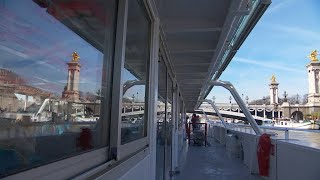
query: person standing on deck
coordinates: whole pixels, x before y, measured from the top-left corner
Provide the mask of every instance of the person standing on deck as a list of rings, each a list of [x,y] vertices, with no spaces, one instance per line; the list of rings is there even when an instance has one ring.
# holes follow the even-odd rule
[[[193,130],[196,128],[197,117],[196,114],[193,114],[191,119]]]

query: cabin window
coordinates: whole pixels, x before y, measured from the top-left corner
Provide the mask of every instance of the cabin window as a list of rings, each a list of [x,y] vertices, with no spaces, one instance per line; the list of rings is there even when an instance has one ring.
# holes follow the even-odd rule
[[[167,82],[167,99],[166,114],[167,112],[166,121],[166,140],[165,157],[165,161],[166,171],[170,172],[171,167],[172,151],[171,152],[172,144],[173,117],[174,116],[173,113],[173,81],[171,77],[169,76],[168,75]]]
[[[263,125],[263,121],[261,120],[256,120],[256,123],[259,125]]]
[[[179,100],[178,98],[179,106],[179,111],[178,122],[178,126],[179,130],[182,130],[182,127],[184,123],[183,116],[183,101],[181,96],[179,92]]]
[[[158,97],[157,118],[157,149],[156,153],[157,159],[156,157],[157,163],[156,161],[157,166],[156,173],[156,179],[159,180],[163,180],[163,174],[165,166],[165,157],[166,135],[167,131],[166,120],[166,110],[167,88],[167,70],[164,61],[161,56],[160,58],[159,56],[158,73]]]
[[[121,144],[125,144],[144,137],[147,135],[147,115],[148,107],[147,109],[148,89],[148,80],[150,56],[151,23],[142,1],[134,0],[130,0],[128,3],[128,13],[127,28],[125,50],[125,57],[124,66],[122,70],[122,75],[123,93],[122,104],[123,108],[130,109],[132,110],[121,114]],[[128,121],[127,119],[133,119],[132,121]]]
[[[0,0],[0,129],[0,178],[7,175],[79,154],[108,146],[108,114],[109,110],[108,93],[111,86],[110,81],[110,63],[114,47],[114,23],[116,11],[114,0],[106,1],[68,1],[52,0],[48,1],[32,0]],[[132,46],[142,42],[133,37],[144,37],[147,32],[143,31],[129,36],[128,45],[129,51],[127,55],[128,59],[143,59],[140,63],[144,63],[146,59],[138,55],[144,48],[148,51],[147,46]],[[128,61],[126,77],[130,79],[146,77],[146,71],[143,66],[135,64],[136,61]],[[141,93],[135,102],[144,102],[145,89],[133,91]],[[132,33],[137,30],[129,26]],[[140,23],[137,27],[144,26]]]

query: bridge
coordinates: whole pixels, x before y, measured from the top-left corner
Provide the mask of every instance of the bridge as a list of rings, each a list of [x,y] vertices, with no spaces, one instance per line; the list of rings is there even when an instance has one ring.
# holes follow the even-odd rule
[[[234,112],[229,111],[219,110],[219,114],[220,113],[222,117],[227,118],[237,119],[240,120],[247,121],[247,120],[246,116],[242,113]],[[203,114],[204,111],[206,115],[209,115],[218,116],[216,112],[212,111],[207,111],[209,110],[205,111],[198,110],[194,111],[194,113],[201,114]],[[267,118],[256,116],[253,115],[253,118],[258,121],[270,120],[272,120]]]
[[[129,116],[139,116],[143,114],[144,114],[144,108],[143,103],[126,103],[123,109],[122,113],[122,117]],[[247,121],[246,117],[242,112],[239,107],[237,108],[230,108],[226,110],[222,107],[220,105],[219,109],[219,113],[220,113],[222,117],[235,119]],[[194,113],[201,114],[203,114],[203,110],[207,116],[208,115],[218,116],[217,114],[209,104],[205,104],[201,106],[202,110],[198,110],[194,111]],[[254,119],[260,121],[267,120],[271,120],[271,118],[269,118],[252,114]],[[165,110],[165,106],[163,103],[162,105],[158,105],[158,113],[163,113]]]
[[[256,105],[246,104],[251,114],[256,117],[261,117],[264,119],[273,119],[280,118],[284,115],[283,114],[281,107],[273,105],[268,105],[264,104],[262,105]],[[242,111],[238,104],[224,103],[215,103],[220,112],[226,111],[231,112],[242,114]],[[203,103],[200,108],[201,109],[205,109],[212,110],[212,106],[210,104],[204,103]],[[229,113],[232,114],[234,113]]]

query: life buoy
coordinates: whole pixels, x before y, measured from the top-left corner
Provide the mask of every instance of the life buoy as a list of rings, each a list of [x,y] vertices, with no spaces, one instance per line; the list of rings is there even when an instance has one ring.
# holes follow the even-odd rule
[[[257,149],[257,153],[259,169],[259,175],[262,176],[268,176],[269,174],[270,153],[271,151],[271,140],[270,135],[266,134],[262,134],[259,139],[258,147]]]
[[[83,128],[80,134],[80,138],[79,136],[77,140],[78,140],[77,145],[79,147],[83,150],[87,150],[93,148],[92,143],[92,133],[90,129],[88,128]]]

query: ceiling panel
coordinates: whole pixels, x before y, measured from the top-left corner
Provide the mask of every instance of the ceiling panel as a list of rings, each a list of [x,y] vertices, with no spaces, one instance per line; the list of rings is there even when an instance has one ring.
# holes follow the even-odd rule
[[[166,41],[167,48],[170,59],[170,63],[173,67],[177,82],[180,88],[188,110],[192,110],[196,103],[204,82],[208,77],[210,71],[209,66],[215,61],[213,58],[216,52],[217,47],[226,18],[229,12],[230,4],[231,0],[158,0],[156,3],[160,17],[161,27],[163,29]]]

